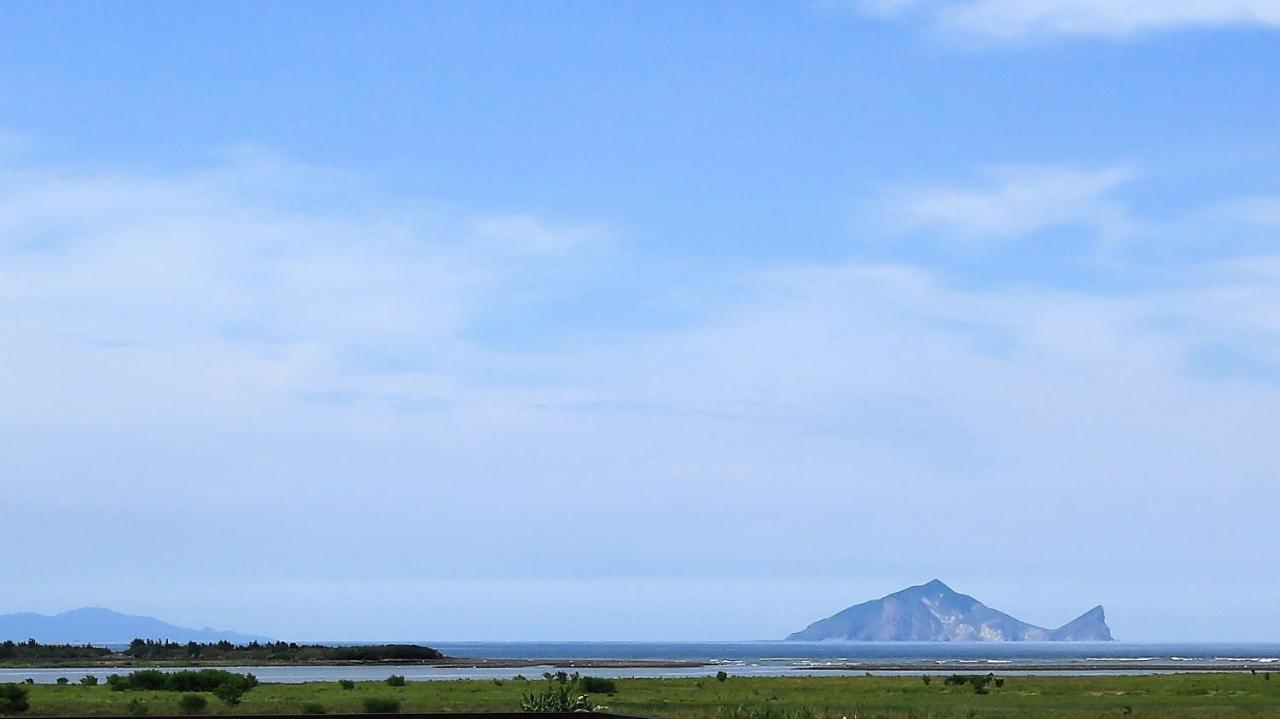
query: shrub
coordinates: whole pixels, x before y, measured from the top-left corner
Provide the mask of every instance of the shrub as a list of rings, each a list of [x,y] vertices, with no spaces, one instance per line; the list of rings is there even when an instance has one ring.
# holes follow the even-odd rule
[[[240,695],[259,685],[259,681],[253,673],[240,674],[218,669],[184,670],[167,673],[157,669],[138,670],[125,676],[111,675],[106,679],[108,684],[114,691],[162,691],[185,692],[217,692],[222,687],[234,687],[220,690],[229,696],[237,691]]]
[[[355,687],[355,682],[352,680],[346,679],[342,679],[338,682],[342,690],[353,690]]]
[[[99,684],[99,680],[97,676],[93,675],[86,675],[79,680],[79,683],[84,686],[96,686]]]
[[[242,683],[236,682],[230,682],[221,684],[214,688],[213,693],[215,696],[229,706],[234,706],[239,704],[243,695],[247,690]]]
[[[406,678],[402,675],[395,675],[393,674],[385,680],[386,684],[393,687],[398,687],[405,686],[406,682]]]
[[[521,674],[516,674],[512,679],[512,681],[528,681],[526,677]]]
[[[56,685],[63,686],[69,684],[69,679],[66,677],[58,677],[56,680]]]
[[[586,676],[581,676],[578,681],[580,690],[587,693],[597,693],[614,694],[617,690],[616,681],[612,679],[606,678]]]
[[[322,715],[327,713],[326,707],[322,704],[318,702],[307,702],[302,705],[302,713],[310,715]]]
[[[126,709],[129,714],[133,716],[145,716],[148,712],[148,707],[143,701],[136,699],[132,699],[126,704]]]
[[[982,676],[980,675],[972,675],[967,678],[968,683],[970,684],[976,694],[988,694],[987,685],[995,678],[991,675]]]
[[[1004,678],[996,678],[994,681],[995,687],[1000,688],[1004,686],[1005,680]]]
[[[394,699],[375,697],[370,697],[363,700],[363,706],[366,713],[377,714],[383,714],[398,713],[401,707],[401,703],[399,699]]]
[[[14,714],[24,712],[30,708],[28,698],[29,688],[15,684],[0,684],[0,715]]]
[[[927,686],[931,684],[932,677],[928,675],[922,675],[921,678],[923,684]]]
[[[179,701],[179,708],[183,714],[192,715],[200,713],[207,707],[208,702],[207,698],[200,694],[184,694]]]
[[[725,671],[721,670],[715,674],[715,679],[720,682],[724,682],[728,680],[728,675]]]

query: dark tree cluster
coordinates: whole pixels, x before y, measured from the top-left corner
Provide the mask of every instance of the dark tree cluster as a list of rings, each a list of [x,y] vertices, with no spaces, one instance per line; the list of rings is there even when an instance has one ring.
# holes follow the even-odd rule
[[[41,644],[30,638],[25,642],[16,643],[10,640],[0,643],[0,660],[30,661],[95,659],[112,655],[113,651],[107,648],[88,645],[79,645]]]
[[[214,643],[180,643],[139,639],[135,639],[123,653],[131,658],[147,660],[223,660],[271,662],[350,661],[366,662],[389,661],[431,661],[445,658],[442,653],[429,647],[407,644],[394,644],[338,647],[317,645],[301,645],[290,642],[252,642],[240,645],[225,641]]]

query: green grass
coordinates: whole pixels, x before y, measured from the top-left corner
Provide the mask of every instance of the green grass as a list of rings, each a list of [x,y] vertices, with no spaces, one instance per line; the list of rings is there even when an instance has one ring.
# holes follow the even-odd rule
[[[926,686],[919,677],[777,677],[714,679],[619,679],[616,694],[591,696],[613,712],[676,719],[917,719],[1054,717],[1064,719],[1104,717],[1217,718],[1280,717],[1280,676],[1270,681],[1248,674],[1184,674],[1180,675],[1108,677],[1007,677],[1004,686],[978,696],[970,686],[944,686],[940,675]],[[347,692],[335,682],[294,685],[264,684],[247,693],[239,706],[230,707],[210,696],[207,714],[301,714],[305,704],[321,704],[329,713],[363,713],[363,700],[372,697],[400,700],[403,711],[518,711],[522,693],[544,688],[546,681],[457,680],[418,682],[395,688],[381,682],[361,682]],[[152,715],[179,713],[179,694],[163,692],[115,692],[106,687],[39,685],[31,686],[29,716],[127,715],[130,700],[141,700]]]

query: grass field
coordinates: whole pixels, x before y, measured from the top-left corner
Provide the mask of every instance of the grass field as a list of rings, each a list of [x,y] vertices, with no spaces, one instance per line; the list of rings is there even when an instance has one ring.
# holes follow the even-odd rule
[[[947,686],[938,675],[927,685],[918,677],[788,677],[709,679],[618,679],[616,693],[592,695],[592,700],[617,713],[678,719],[864,719],[898,717],[924,718],[1105,717],[1280,717],[1280,676],[1269,681],[1249,674],[1179,675],[1106,677],[1010,677],[986,694],[978,694],[969,686]],[[370,697],[399,699],[402,711],[519,711],[522,693],[541,690],[550,684],[540,679],[535,681],[470,680],[413,682],[398,688],[378,682],[362,682],[347,691],[334,682],[293,685],[262,685],[247,693],[239,706],[229,706],[210,696],[206,714],[302,713],[307,703],[322,705],[327,712],[363,712],[363,700]],[[27,716],[128,715],[130,701],[154,715],[179,713],[178,694],[165,692],[116,692],[105,686],[71,686],[31,685]]]

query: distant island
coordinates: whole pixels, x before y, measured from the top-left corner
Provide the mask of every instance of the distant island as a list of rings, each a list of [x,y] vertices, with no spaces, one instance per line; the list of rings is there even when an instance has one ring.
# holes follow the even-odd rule
[[[197,629],[184,628],[149,617],[128,615],[97,607],[87,607],[52,615],[30,613],[0,614],[0,641],[22,642],[31,639],[47,644],[79,644],[112,645],[126,644],[137,638],[178,642],[216,643],[221,642],[243,643],[268,641],[266,637],[249,635],[207,628]]]
[[[852,606],[788,636],[786,640],[799,641],[978,641],[1112,641],[1112,636],[1101,605],[1056,629],[1049,629],[1027,623],[987,606],[970,596],[956,592],[937,578],[925,584],[911,587],[878,599]]]

